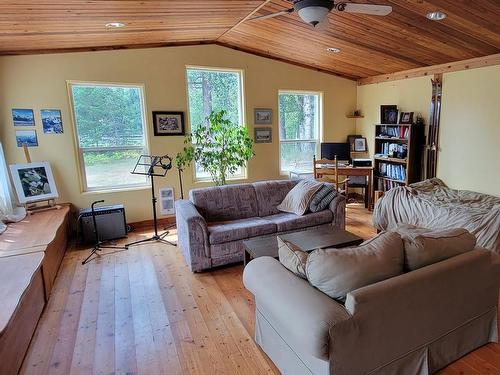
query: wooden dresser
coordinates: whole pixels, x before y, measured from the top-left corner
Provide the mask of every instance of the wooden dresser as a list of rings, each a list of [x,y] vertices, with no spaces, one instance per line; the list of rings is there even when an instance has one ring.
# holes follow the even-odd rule
[[[50,295],[60,265],[66,250],[69,232],[69,219],[70,205],[63,205],[60,209],[36,213],[28,216],[22,222],[10,224],[6,232],[0,235],[0,297],[1,304],[0,313],[0,356],[2,360],[1,371],[2,375],[17,374],[22,362],[44,307]]]

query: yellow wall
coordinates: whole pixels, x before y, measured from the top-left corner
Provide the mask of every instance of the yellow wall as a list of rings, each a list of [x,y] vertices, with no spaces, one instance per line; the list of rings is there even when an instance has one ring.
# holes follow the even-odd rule
[[[186,65],[235,68],[244,70],[244,100],[246,119],[250,132],[253,137],[253,109],[258,107],[273,108],[273,144],[257,144],[253,147],[257,155],[249,162],[248,181],[279,178],[279,149],[277,125],[277,90],[306,90],[323,92],[323,139],[327,141],[345,141],[347,135],[354,133],[355,123],[344,116],[356,107],[356,84],[352,81],[217,46],[200,46],[61,54],[0,57],[0,133],[8,163],[24,162],[24,155],[15,143],[15,132],[10,113],[11,108],[34,108],[39,147],[30,148],[32,160],[50,160],[62,201],[70,201],[78,207],[86,207],[94,200],[105,199],[107,204],[122,203],[126,204],[127,218],[130,222],[151,219],[150,192],[147,188],[131,191],[100,193],[82,193],[79,182],[73,136],[73,129],[65,80],[96,81],[144,84],[150,147],[150,153],[174,155],[182,149],[183,137],[152,137],[151,110],[179,110],[187,112],[185,69]],[[41,108],[57,108],[62,110],[64,134],[59,135],[42,134],[40,112]],[[173,186],[179,195],[177,172],[173,171],[168,174],[166,179],[158,180],[157,186]],[[193,182],[192,170],[184,174],[185,190],[204,185]]]
[[[452,188],[472,190],[494,195],[500,196],[500,105],[500,66],[489,67],[445,74],[443,78],[443,93],[440,130],[440,150],[438,160],[437,176]],[[380,104],[396,104],[401,111],[413,111],[421,114],[428,125],[431,94],[430,76],[411,79],[360,86],[357,92],[358,106],[366,117],[357,121],[356,128],[357,133],[365,135],[373,153],[374,124],[380,122]]]

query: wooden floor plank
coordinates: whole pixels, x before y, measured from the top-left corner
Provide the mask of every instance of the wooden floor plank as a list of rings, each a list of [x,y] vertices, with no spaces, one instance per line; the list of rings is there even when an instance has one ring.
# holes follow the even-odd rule
[[[81,265],[81,261],[88,253],[88,248],[67,252],[53,290],[53,294],[43,314],[22,368],[21,374],[132,374],[146,375],[221,374],[242,375],[279,374],[277,368],[253,341],[255,304],[252,295],[244,287],[242,281],[243,265],[234,265],[199,274],[191,274],[178,249],[169,245],[149,243],[120,253],[106,252],[87,265]],[[500,344],[488,344],[440,371],[438,375],[500,375]],[[349,206],[347,213],[347,229],[366,239],[374,235],[375,231],[371,224],[371,213],[359,206]],[[144,232],[129,235],[128,242],[148,235]],[[175,240],[175,230],[169,239]]]

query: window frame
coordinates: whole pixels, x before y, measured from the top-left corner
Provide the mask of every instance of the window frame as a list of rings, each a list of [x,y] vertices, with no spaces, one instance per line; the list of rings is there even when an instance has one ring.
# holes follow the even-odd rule
[[[279,161],[280,175],[284,176],[288,176],[290,172],[282,169],[281,145],[284,144],[289,143],[289,144],[301,142],[302,143],[316,143],[315,149],[316,155],[320,152],[320,145],[322,141],[323,137],[323,92],[319,91],[299,90],[278,90],[277,102],[278,118],[278,130],[279,152]],[[318,95],[318,114],[317,135],[316,140],[310,140],[292,139],[282,140],[280,134],[281,119],[280,102],[280,96],[281,94]],[[311,174],[313,171],[311,169]]]
[[[239,77],[240,91],[239,99],[240,105],[240,126],[246,126],[245,94],[245,72],[243,69],[222,67],[214,67],[195,65],[186,65],[185,68],[186,95],[187,105],[187,117],[189,126],[189,130],[191,133],[193,128],[191,123],[190,110],[189,85],[188,70],[212,71],[219,72],[223,72],[238,73]],[[244,180],[248,179],[248,166],[246,165],[242,170],[241,174],[228,176],[227,181]],[[211,177],[198,177],[196,173],[196,167],[193,162],[192,175],[194,183],[204,183],[212,181]]]
[[[87,180],[84,156],[84,152],[107,151],[141,150],[141,154],[149,154],[150,147],[149,138],[146,102],[145,93],[145,85],[141,83],[125,83],[94,81],[84,81],[66,80],[72,124],[73,122],[73,136],[75,153],[77,164],[77,168],[80,181],[81,193],[94,193],[110,191],[123,191],[149,188],[147,181],[141,183],[105,186],[101,186],[93,188],[87,185]],[[72,89],[73,86],[96,86],[113,87],[138,88],[140,92],[141,106],[141,111],[144,139],[144,146],[124,146],[102,147],[90,147],[82,148],[80,145],[75,110],[74,109],[74,101]]]

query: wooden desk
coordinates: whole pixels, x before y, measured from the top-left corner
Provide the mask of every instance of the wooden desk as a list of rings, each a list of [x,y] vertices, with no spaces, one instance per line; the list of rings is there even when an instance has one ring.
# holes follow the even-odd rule
[[[368,179],[368,191],[369,199],[368,206],[371,211],[373,198],[372,197],[373,171],[373,167],[364,167],[342,166],[338,166],[338,175],[345,176],[366,176]],[[330,175],[335,175],[335,168],[329,168],[317,168],[316,171],[317,178]]]

